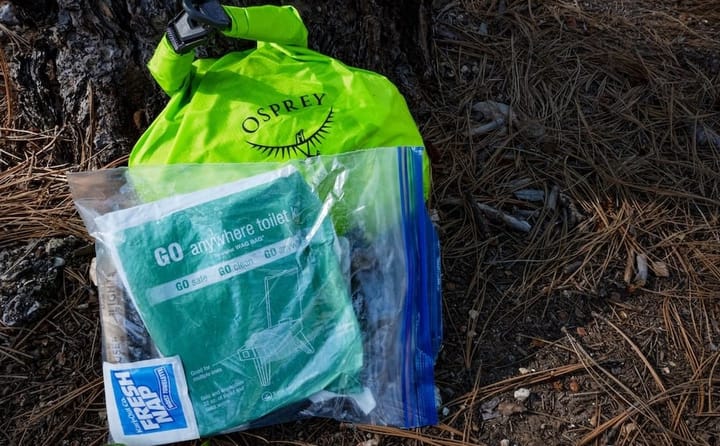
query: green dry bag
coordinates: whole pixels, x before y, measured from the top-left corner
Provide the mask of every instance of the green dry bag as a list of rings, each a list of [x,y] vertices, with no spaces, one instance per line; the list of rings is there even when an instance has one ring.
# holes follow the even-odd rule
[[[337,154],[362,149],[397,146],[423,146],[422,138],[402,96],[388,79],[376,73],[348,66],[334,59],[307,48],[307,30],[294,7],[260,6],[247,8],[223,7],[231,20],[231,27],[222,32],[228,36],[259,41],[255,49],[227,54],[217,59],[195,59],[192,53],[178,55],[164,36],[148,66],[155,80],[171,97],[166,107],[137,142],[130,156],[129,165],[282,161],[288,159]],[[424,186],[426,197],[429,186],[429,163],[424,159]]]

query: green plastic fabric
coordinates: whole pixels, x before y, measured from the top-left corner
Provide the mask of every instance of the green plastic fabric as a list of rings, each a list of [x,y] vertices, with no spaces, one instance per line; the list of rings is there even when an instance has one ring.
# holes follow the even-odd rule
[[[232,429],[325,390],[349,392],[357,390],[357,376],[363,364],[362,338],[341,269],[334,229],[320,202],[295,168],[287,167],[221,186],[168,198],[107,214],[95,220],[103,243],[109,247],[122,278],[159,352],[164,356],[180,355],[185,372],[190,396],[201,436]]]
[[[164,37],[148,65],[152,76],[170,96],[169,103],[137,142],[130,156],[129,165],[282,161],[288,159],[334,154],[363,149],[400,146],[423,146],[422,138],[402,96],[388,79],[376,73],[348,66],[334,59],[307,48],[307,31],[294,7],[261,6],[244,8],[224,7],[232,19],[232,27],[224,33],[230,37],[258,40],[257,48],[242,52],[232,52],[218,59],[195,59],[192,54],[177,55]],[[424,158],[425,196],[429,189],[429,162]]]

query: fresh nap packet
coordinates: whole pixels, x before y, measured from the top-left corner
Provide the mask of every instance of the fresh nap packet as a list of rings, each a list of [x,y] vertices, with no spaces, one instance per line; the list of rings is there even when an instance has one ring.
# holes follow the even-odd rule
[[[187,438],[228,431],[258,419],[274,411],[306,399],[324,390],[343,394],[358,391],[358,375],[363,364],[362,338],[340,265],[338,241],[327,210],[295,168],[290,166],[246,179],[105,214],[95,219],[100,241],[109,249],[121,278],[162,358],[140,363],[105,365],[106,385],[112,435],[128,444],[153,444]],[[159,391],[144,383],[143,390],[128,396],[133,368],[148,365],[163,369]],[[185,423],[163,423],[163,410],[170,414],[169,400],[178,408],[183,408],[185,384],[192,413],[185,412]],[[138,411],[127,408],[146,396],[155,405]],[[141,418],[155,412],[161,418],[145,425]],[[141,438],[154,431],[151,443]],[[177,384],[176,393],[169,391]]]
[[[103,373],[111,435],[116,442],[129,445],[149,445],[194,439],[199,436],[197,425],[189,397],[181,363],[178,356],[134,362],[130,364],[103,364]]]

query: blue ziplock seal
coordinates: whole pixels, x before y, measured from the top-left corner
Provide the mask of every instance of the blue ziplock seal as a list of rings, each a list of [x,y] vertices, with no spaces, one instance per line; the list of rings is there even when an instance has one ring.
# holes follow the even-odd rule
[[[438,235],[427,211],[424,205],[424,195],[415,191],[416,205],[418,210],[418,226],[420,233],[421,258],[419,264],[423,271],[422,295],[423,299],[421,306],[421,326],[430,332],[430,351],[424,350],[430,354],[434,362],[437,358],[442,341],[442,304],[441,299],[442,291],[441,284],[440,247]],[[421,169],[414,169],[415,182],[423,182]]]
[[[427,288],[431,294],[429,299],[431,336],[433,357],[436,360],[442,344],[443,333],[442,310],[441,256],[440,243],[435,227],[430,218],[426,215],[426,228],[431,235],[427,240],[427,249],[431,254],[427,266],[429,270]]]
[[[442,327],[440,309],[439,256],[438,238],[425,209],[423,195],[422,148],[398,148],[400,190],[405,243],[408,286],[405,302],[402,337],[403,348],[402,353],[403,375],[402,385],[404,410],[404,427],[409,428],[434,424],[438,423],[434,379],[434,364],[440,344]]]

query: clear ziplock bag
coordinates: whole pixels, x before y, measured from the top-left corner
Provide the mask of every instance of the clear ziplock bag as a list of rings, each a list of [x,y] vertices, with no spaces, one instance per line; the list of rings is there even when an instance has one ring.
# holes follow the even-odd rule
[[[438,240],[424,206],[421,148],[385,148],[275,163],[142,166],[68,175],[75,204],[97,244],[97,276],[102,314],[104,374],[110,428],[113,440],[129,444],[159,444],[315,416],[353,422],[409,427],[436,423],[433,368],[441,337],[439,258]]]

